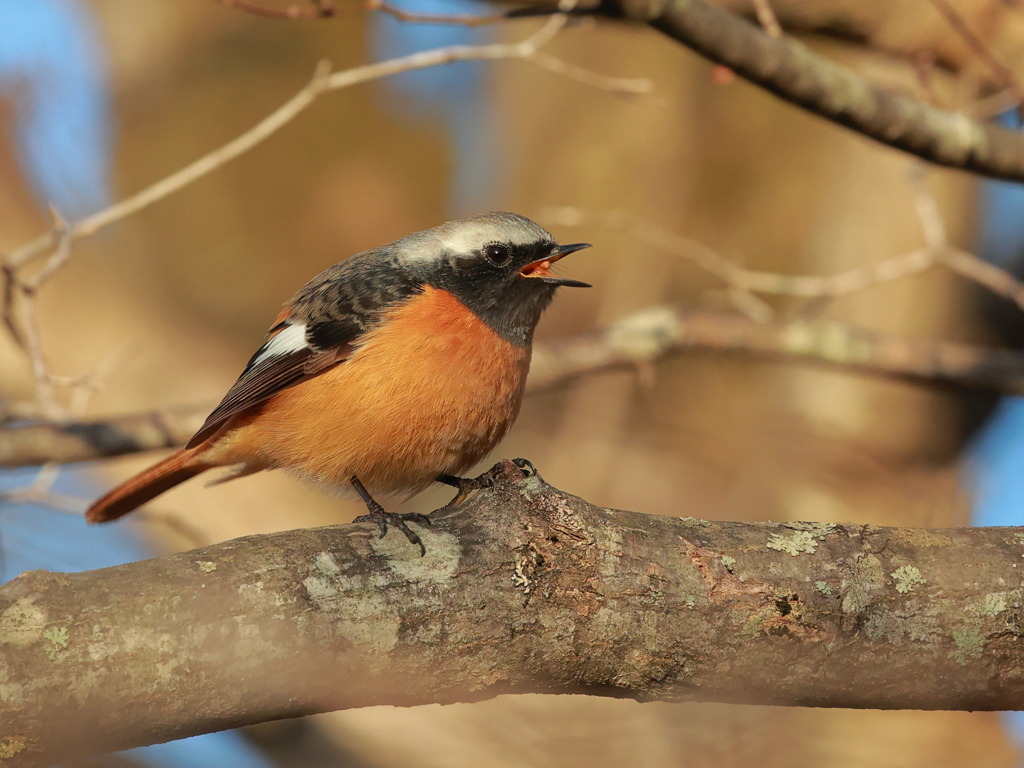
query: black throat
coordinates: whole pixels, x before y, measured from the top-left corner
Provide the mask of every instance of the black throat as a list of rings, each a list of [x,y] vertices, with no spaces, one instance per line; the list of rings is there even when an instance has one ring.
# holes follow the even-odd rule
[[[497,279],[487,265],[450,263],[436,273],[426,282],[430,286],[450,292],[465,306],[488,325],[498,335],[515,346],[526,347],[531,346],[535,328],[543,311],[550,303],[557,287],[534,279],[523,278],[516,271],[504,279]]]

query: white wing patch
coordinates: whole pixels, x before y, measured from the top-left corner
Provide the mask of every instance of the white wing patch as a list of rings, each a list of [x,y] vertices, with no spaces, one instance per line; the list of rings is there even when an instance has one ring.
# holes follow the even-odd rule
[[[290,354],[308,347],[309,345],[306,339],[306,324],[289,325],[266,343],[260,353],[253,361],[254,366],[273,358]]]

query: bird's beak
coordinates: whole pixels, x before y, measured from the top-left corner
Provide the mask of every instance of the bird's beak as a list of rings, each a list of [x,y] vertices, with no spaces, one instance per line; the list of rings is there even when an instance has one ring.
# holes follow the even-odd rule
[[[569,287],[592,287],[589,283],[555,276],[550,270],[551,265],[565,256],[571,253],[590,247],[589,243],[576,243],[578,244],[557,245],[543,258],[525,265],[520,271],[520,276],[541,281],[550,284]]]

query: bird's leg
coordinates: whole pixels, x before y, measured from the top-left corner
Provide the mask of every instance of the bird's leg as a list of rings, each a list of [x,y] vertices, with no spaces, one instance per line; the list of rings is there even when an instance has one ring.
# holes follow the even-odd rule
[[[357,476],[353,475],[349,480],[367,507],[369,514],[356,517],[353,522],[376,522],[380,530],[380,538],[384,538],[387,532],[389,524],[401,531],[412,544],[419,545],[421,556],[425,555],[425,547],[421,539],[413,530],[409,528],[406,521],[410,521],[430,525],[431,521],[426,515],[418,513],[391,513],[386,511],[369,493]]]
[[[436,477],[435,481],[455,487],[458,491],[456,495],[444,508],[452,508],[462,503],[472,491],[493,487],[497,466],[474,478],[464,478],[446,474],[441,474]],[[538,474],[535,468],[529,460],[521,458],[511,460],[517,467],[522,470],[525,476],[529,477]]]

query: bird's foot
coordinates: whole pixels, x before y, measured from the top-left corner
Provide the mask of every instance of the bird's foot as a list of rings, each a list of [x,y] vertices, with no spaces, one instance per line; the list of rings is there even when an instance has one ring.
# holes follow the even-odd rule
[[[380,533],[379,538],[384,538],[387,533],[389,525],[399,530],[405,535],[409,542],[419,547],[421,556],[425,556],[425,546],[419,535],[408,526],[407,522],[413,522],[431,526],[431,521],[428,516],[420,513],[394,513],[386,511],[377,501],[372,498],[358,478],[352,477],[350,481],[364,502],[369,513],[355,518],[353,522],[357,523],[366,522],[375,522],[379,527]]]
[[[352,521],[357,523],[364,522],[375,522],[379,527],[380,533],[379,538],[384,538],[390,525],[403,533],[409,542],[419,547],[421,556],[425,555],[425,547],[419,535],[408,526],[407,522],[413,522],[427,525],[431,524],[430,518],[426,515],[419,513],[396,513],[388,512],[374,501],[373,506],[367,505],[371,511],[367,514],[358,516]]]

